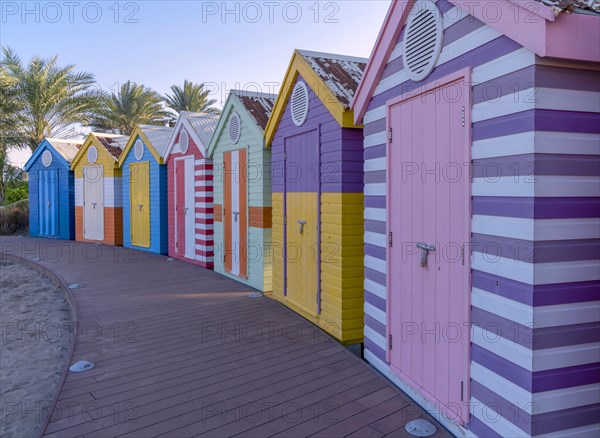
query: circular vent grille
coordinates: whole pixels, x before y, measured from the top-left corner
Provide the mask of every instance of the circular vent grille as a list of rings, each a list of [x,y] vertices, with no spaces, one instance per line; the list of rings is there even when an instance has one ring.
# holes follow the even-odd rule
[[[236,144],[239,140],[241,132],[241,123],[240,119],[239,114],[234,112],[231,116],[229,120],[228,128],[229,138],[232,144]]]
[[[41,160],[42,158],[42,163],[45,167],[49,167],[51,165],[53,158],[53,157],[50,151],[46,150],[42,153],[42,155]]]
[[[302,126],[306,120],[308,112],[309,102],[309,95],[307,87],[304,82],[298,82],[295,86],[292,92],[290,108],[291,108],[291,116],[293,121],[296,126]]]
[[[139,139],[135,141],[134,148],[134,153],[135,157],[137,160],[141,160],[143,156],[144,152],[144,147],[143,142]]]
[[[404,59],[408,77],[415,81],[421,81],[430,74],[434,67],[441,51],[443,34],[442,18],[435,4],[428,1],[422,1],[415,4],[409,16],[408,22],[405,33],[404,48]]]
[[[180,148],[181,153],[185,154],[188,150],[189,144],[189,136],[187,132],[188,131],[182,130],[180,136],[179,142]]]
[[[91,146],[88,150],[87,155],[88,160],[90,164],[95,164],[98,158],[98,152],[95,146]]]

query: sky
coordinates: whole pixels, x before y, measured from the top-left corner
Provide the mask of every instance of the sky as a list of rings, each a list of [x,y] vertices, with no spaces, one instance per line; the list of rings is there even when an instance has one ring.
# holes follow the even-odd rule
[[[164,95],[173,84],[183,84],[184,79],[207,84],[219,107],[223,104],[230,89],[270,92],[277,92],[295,48],[363,57],[369,57],[389,6],[390,0],[286,1],[202,1],[198,0],[176,1],[159,0],[131,1],[86,1],[68,0],[28,2],[0,0],[0,45],[13,48],[25,63],[34,55],[45,57],[58,55],[60,65],[75,64],[77,70],[94,73],[100,87],[109,91],[129,80],[145,85]],[[27,160],[29,154],[12,152],[10,156],[13,162],[21,164]]]

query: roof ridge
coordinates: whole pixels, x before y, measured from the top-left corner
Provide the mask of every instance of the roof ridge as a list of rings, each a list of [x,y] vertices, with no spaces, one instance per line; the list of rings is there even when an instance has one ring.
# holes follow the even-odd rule
[[[300,54],[304,56],[317,57],[324,58],[361,63],[366,63],[370,60],[367,58],[359,57],[348,55],[335,54],[331,53],[314,51],[297,49]]]

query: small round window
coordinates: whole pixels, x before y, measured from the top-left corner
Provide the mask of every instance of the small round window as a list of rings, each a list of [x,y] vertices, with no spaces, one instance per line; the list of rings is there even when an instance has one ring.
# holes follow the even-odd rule
[[[404,45],[404,61],[408,78],[414,81],[420,81],[426,78],[433,70],[437,62],[442,48],[443,30],[442,17],[439,10],[435,4],[428,0],[416,3],[410,12],[405,32]]]
[[[53,158],[52,154],[49,150],[45,150],[42,154],[41,161],[42,159],[42,163],[45,167],[49,167],[51,164],[53,160]]]
[[[182,130],[180,136],[179,140],[180,150],[183,154],[187,153],[189,145],[189,136],[187,132],[188,131]]]
[[[309,95],[307,87],[304,82],[298,82],[294,87],[291,97],[290,107],[291,115],[293,122],[297,127],[303,125],[306,120],[308,112],[309,106]]]
[[[143,142],[139,139],[135,141],[134,148],[134,153],[135,157],[137,160],[141,160],[143,156],[144,152],[144,147]]]
[[[88,150],[87,154],[88,162],[91,164],[97,163],[96,162],[98,158],[98,152],[95,146],[91,146]]]
[[[232,144],[237,144],[239,140],[241,133],[241,123],[240,118],[238,113],[234,112],[231,116],[229,120],[228,129],[229,138]]]

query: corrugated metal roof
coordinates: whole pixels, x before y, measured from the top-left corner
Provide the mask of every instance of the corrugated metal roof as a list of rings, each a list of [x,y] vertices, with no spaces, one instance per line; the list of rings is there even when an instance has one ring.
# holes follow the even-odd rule
[[[239,101],[253,118],[258,126],[264,131],[271,113],[273,109],[277,96],[273,94],[241,91],[237,90],[230,91],[238,97]]]
[[[54,148],[59,154],[65,158],[68,163],[72,163],[71,162],[83,144],[85,140],[67,139],[45,138]]]
[[[128,136],[114,134],[100,133],[93,133],[94,135],[102,144],[114,159],[117,160],[125,147],[128,141]]]
[[[333,94],[345,107],[349,108],[367,65],[368,59],[326,53],[298,50],[298,51],[327,86]]]
[[[158,154],[162,157],[168,145],[173,132],[174,128],[164,126],[146,125],[139,125],[140,130],[146,135]]]
[[[569,12],[587,13],[600,14],[600,0],[536,0],[552,8],[555,12],[557,14],[561,12]]]
[[[208,144],[219,120],[219,115],[204,113],[185,112],[181,112],[180,116],[185,116],[205,146]]]

